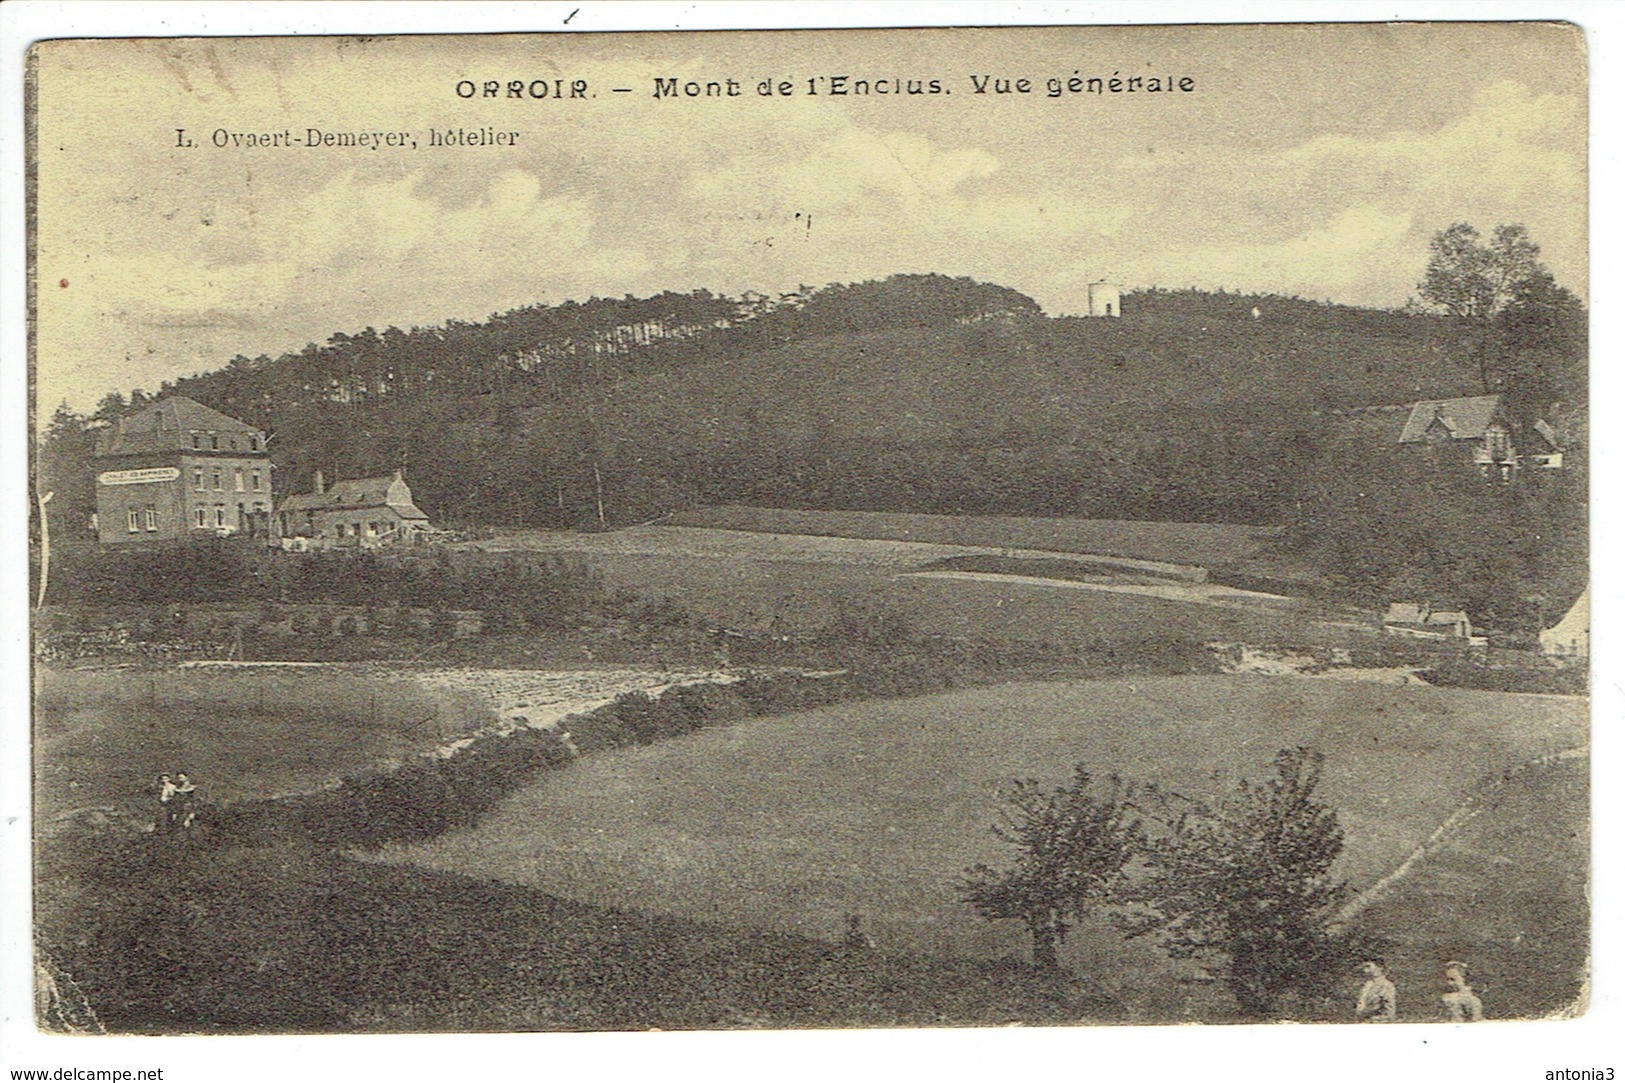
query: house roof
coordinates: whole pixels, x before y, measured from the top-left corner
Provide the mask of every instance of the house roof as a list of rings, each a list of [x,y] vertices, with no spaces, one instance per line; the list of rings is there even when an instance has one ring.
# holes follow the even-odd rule
[[[1418,603],[1410,603],[1396,602],[1390,604],[1384,618],[1384,624],[1423,624],[1427,618],[1428,610],[1426,606]]]
[[[97,451],[99,455],[121,454],[190,447],[190,434],[194,432],[228,433],[257,435],[260,431],[253,426],[212,409],[184,396],[170,396],[108,426],[98,434]]]
[[[1426,619],[1427,624],[1452,625],[1470,620],[1464,611],[1433,611]]]
[[[389,508],[403,519],[428,521],[428,517],[413,501],[410,489],[397,471],[395,475],[337,481],[320,493],[295,494],[286,497],[278,507],[278,511],[326,511]]]
[[[1429,400],[1415,403],[1399,439],[1400,444],[1423,441],[1434,423],[1441,423],[1454,439],[1477,439],[1483,437],[1496,417],[1501,405],[1500,395],[1486,395],[1442,400]]]

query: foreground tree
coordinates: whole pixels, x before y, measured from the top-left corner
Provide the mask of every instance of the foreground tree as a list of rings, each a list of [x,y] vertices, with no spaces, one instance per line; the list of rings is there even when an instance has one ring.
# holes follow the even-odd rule
[[[1115,898],[1125,882],[1125,870],[1145,846],[1139,817],[1133,810],[1128,787],[1114,775],[1101,787],[1080,765],[1069,784],[1048,791],[1032,780],[1017,780],[1007,793],[993,833],[1016,849],[1014,865],[997,870],[983,863],[967,868],[962,884],[965,900],[988,920],[1023,920],[1032,936],[1034,964],[1043,969],[1059,969],[1058,947],[1072,924],[1079,918]]]
[[[1279,751],[1274,760],[1275,776],[1261,785],[1242,780],[1230,796],[1212,801],[1195,801],[1152,790],[1174,814],[1158,816],[1165,830],[1148,844],[1149,872],[1133,893],[1142,910],[1127,922],[1130,936],[1155,932],[1170,959],[1195,960],[1222,979],[1245,1015],[1268,1018],[1286,993],[1321,996],[1347,961],[1330,924],[1348,889],[1330,876],[1330,868],[1343,849],[1343,834],[1334,811],[1316,796],[1324,757],[1301,747]]]

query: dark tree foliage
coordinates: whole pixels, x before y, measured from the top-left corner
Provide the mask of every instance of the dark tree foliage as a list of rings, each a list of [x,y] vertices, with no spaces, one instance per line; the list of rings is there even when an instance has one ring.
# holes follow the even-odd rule
[[[1300,463],[1301,476],[1285,542],[1321,570],[1338,594],[1377,608],[1397,599],[1466,610],[1477,624],[1504,631],[1536,632],[1559,619],[1586,584],[1588,572],[1588,513],[1585,447],[1567,442],[1563,470],[1527,467],[1508,480],[1484,476],[1459,448],[1397,444],[1398,420],[1364,427],[1354,423]]]
[[[1068,785],[1049,790],[1032,780],[1017,780],[1006,794],[993,832],[1014,849],[1014,864],[999,870],[982,863],[968,868],[961,884],[965,900],[989,920],[1021,920],[1032,935],[1034,965],[1047,969],[1059,968],[1058,948],[1072,923],[1096,908],[1109,903],[1124,883],[1126,869],[1145,845],[1139,817],[1132,811],[1129,788],[1114,775],[1101,787],[1080,764]]]
[[[1493,319],[1498,377],[1516,424],[1529,426],[1538,418],[1547,417],[1555,404],[1577,405],[1587,401],[1588,313],[1574,293],[1556,283],[1543,269],[1517,284],[1506,303]]]
[[[1274,759],[1275,776],[1262,784],[1242,780],[1228,797],[1193,801],[1164,794],[1171,811],[1160,814],[1162,833],[1154,833],[1148,847],[1149,871],[1133,893],[1145,910],[1128,924],[1132,936],[1154,933],[1171,959],[1196,960],[1225,983],[1241,1010],[1250,1017],[1269,1017],[1288,993],[1320,997],[1345,962],[1330,925],[1348,889],[1329,872],[1343,847],[1344,836],[1335,812],[1316,795],[1324,757],[1300,746],[1280,751]]]
[[[1585,398],[1586,313],[1578,298],[1556,283],[1548,269],[1539,262],[1540,250],[1522,225],[1499,225],[1487,243],[1470,223],[1457,223],[1436,234],[1430,244],[1430,259],[1418,290],[1422,298],[1454,319],[1454,350],[1462,361],[1476,369],[1482,392],[1506,392],[1515,416],[1531,421],[1558,400],[1574,401]]]
[[[1540,250],[1530,239],[1523,225],[1499,225],[1488,243],[1482,242],[1478,230],[1468,223],[1457,223],[1434,235],[1430,243],[1430,258],[1422,281],[1416,287],[1423,298],[1453,316],[1485,321],[1501,310],[1521,284],[1543,270],[1538,261]]]

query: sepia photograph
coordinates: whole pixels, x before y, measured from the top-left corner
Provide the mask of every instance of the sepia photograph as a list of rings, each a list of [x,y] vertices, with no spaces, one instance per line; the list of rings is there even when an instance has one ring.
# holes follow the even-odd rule
[[[1237,23],[597,32],[551,22],[552,33],[62,36],[28,42],[23,90],[27,265],[26,468],[27,578],[14,623],[25,656],[32,1019],[64,1065],[118,1036],[394,1035],[1312,1024],[1317,1029],[1535,1021],[1560,1031],[1593,1007],[1591,711],[1590,65],[1586,28],[1567,21]]]

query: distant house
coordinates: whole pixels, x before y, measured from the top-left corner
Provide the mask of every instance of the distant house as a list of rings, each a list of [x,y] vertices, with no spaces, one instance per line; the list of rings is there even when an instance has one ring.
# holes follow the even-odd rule
[[[1545,421],[1537,421],[1520,435],[1525,447],[1521,448],[1514,443],[1514,427],[1500,394],[1417,402],[1412,408],[1399,438],[1399,444],[1460,449],[1484,474],[1495,473],[1506,478],[1522,466],[1561,468],[1562,456],[1555,431]]]
[[[1551,628],[1543,630],[1538,637],[1543,653],[1556,658],[1579,660],[1587,658],[1589,653],[1589,584],[1561,620]]]
[[[183,396],[169,396],[98,430],[94,452],[97,510],[95,520],[99,541],[106,546],[169,542],[193,537],[236,534],[264,536],[269,530],[273,468],[262,431]]]
[[[356,479],[337,482],[327,488],[320,471],[316,471],[312,492],[287,496],[276,508],[275,526],[285,548],[371,548],[411,541],[431,529],[427,515],[417,507],[399,469],[391,476]]]
[[[1427,604],[1410,602],[1396,602],[1389,605],[1383,621],[1384,630],[1387,634],[1406,637],[1430,639],[1451,639],[1471,642],[1474,638],[1472,623],[1464,611],[1432,610]]]

